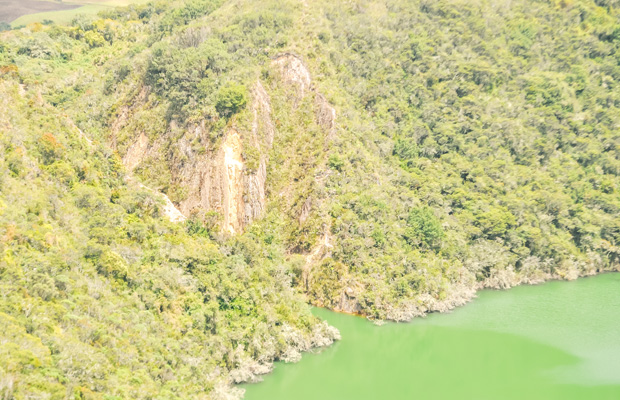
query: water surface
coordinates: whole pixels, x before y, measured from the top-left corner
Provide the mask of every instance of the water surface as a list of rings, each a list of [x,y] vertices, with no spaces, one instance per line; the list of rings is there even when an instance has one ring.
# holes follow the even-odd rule
[[[620,274],[607,274],[570,282],[551,282],[537,286],[522,286],[506,291],[483,291],[475,301],[449,314],[434,314],[407,324],[389,324],[379,327],[362,318],[316,309],[315,313],[340,330],[343,340],[317,354],[305,354],[298,364],[277,363],[274,373],[265,376],[263,383],[246,385],[246,400],[313,400],[486,399],[570,400],[575,399],[620,400]]]

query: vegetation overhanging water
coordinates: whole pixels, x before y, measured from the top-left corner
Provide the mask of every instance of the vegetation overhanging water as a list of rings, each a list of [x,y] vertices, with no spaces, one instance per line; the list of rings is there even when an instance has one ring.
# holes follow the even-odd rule
[[[412,0],[311,1],[287,0],[160,0],[74,19],[69,25],[38,23],[0,33],[0,398],[111,400],[203,400],[238,399],[233,383],[249,382],[273,368],[272,360],[298,360],[303,352],[331,344],[337,334],[313,315],[306,303],[398,322],[465,304],[479,287],[503,288],[555,279],[574,279],[620,268],[620,0]],[[454,321],[461,311],[404,326],[376,328],[359,319],[360,341],[338,317],[326,316],[342,329],[345,340],[318,357],[343,359],[342,369],[326,365],[327,378],[309,375],[308,397],[442,398],[571,397],[616,398],[611,343],[582,353],[557,345],[584,327],[601,326],[577,317],[568,329],[545,338],[487,327],[496,322],[462,327],[427,325],[432,321]],[[543,377],[586,387],[545,386]],[[574,312],[575,295],[557,308]],[[493,317],[522,315],[503,307]],[[521,338],[543,346],[528,352]],[[292,379],[293,398],[305,396]],[[540,358],[540,374],[528,363]],[[338,378],[344,387],[329,387]]]
[[[474,302],[449,314],[434,314],[407,324],[389,324],[379,327],[361,318],[316,308],[315,313],[340,329],[343,340],[317,354],[305,355],[299,364],[281,364],[259,384],[246,385],[246,400],[281,399],[459,399],[620,399],[620,274],[606,274],[570,282],[551,282],[538,286],[522,286],[506,291],[482,291]]]

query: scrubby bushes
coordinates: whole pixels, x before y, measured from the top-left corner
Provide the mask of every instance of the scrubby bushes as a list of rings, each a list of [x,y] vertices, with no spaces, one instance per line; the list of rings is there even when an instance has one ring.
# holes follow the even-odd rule
[[[43,385],[53,394],[69,384],[77,396],[96,397],[97,390],[121,397],[198,397],[230,374],[240,380],[276,357],[298,359],[297,348],[317,326],[298,293],[316,304],[357,311],[374,318],[405,320],[432,310],[446,310],[469,300],[478,286],[504,287],[552,278],[569,278],[618,268],[620,164],[618,128],[620,121],[618,2],[581,0],[547,2],[514,0],[509,8],[474,1],[306,2],[241,2],[219,8],[219,1],[178,2],[156,2],[105,13],[106,19],[79,19],[70,27],[38,26],[31,32],[6,32],[0,47],[0,75],[15,84],[0,96],[3,124],[13,135],[3,135],[0,155],[1,281],[10,295],[0,302],[0,316],[9,315],[11,332],[28,332],[34,340],[0,349],[16,355],[9,374],[20,375],[30,396]],[[142,132],[158,153],[132,171],[177,202],[186,195],[169,170],[185,166],[189,157],[208,157],[231,125],[241,133],[247,173],[267,159],[266,214],[235,239],[221,235],[221,215],[215,210],[199,210],[184,224],[172,225],[161,219],[161,204],[152,193],[123,183],[120,160]],[[313,80],[303,97],[283,81],[272,59],[283,53],[298,54]],[[252,102],[257,79],[268,93],[271,118],[258,122],[260,149],[254,144]],[[317,99],[327,100],[337,113],[333,130],[327,133],[317,122]],[[270,151],[261,133],[268,124],[277,130]]]
[[[223,87],[218,91],[216,98],[215,107],[219,114],[224,117],[228,117],[238,112],[245,107],[247,100],[247,90],[243,85],[237,84],[230,84]]]
[[[437,248],[445,235],[442,227],[439,221],[431,209],[427,207],[415,208],[410,211],[407,221],[407,228],[405,235],[407,242],[415,246],[418,245],[426,246],[430,248]]]
[[[10,99],[0,111],[0,125],[10,120],[13,127],[0,138],[0,165],[12,165],[1,172],[0,217],[0,300],[0,360],[0,394],[7,398],[42,396],[64,399],[68,392],[77,397],[97,399],[104,395],[136,399],[165,394],[169,398],[207,398],[216,385],[227,388],[229,371],[243,369],[249,360],[256,364],[242,379],[255,379],[255,373],[268,372],[270,362],[308,349],[314,340],[328,345],[335,337],[331,331],[316,333],[323,329],[291,287],[282,244],[249,234],[218,244],[210,238],[218,218],[210,213],[194,219],[187,226],[175,225],[161,218],[159,198],[152,192],[125,183],[119,172],[115,157],[106,157],[106,149],[88,141],[63,123],[65,117],[51,108],[41,108],[33,115],[29,111],[36,94],[29,91],[19,96],[17,82],[0,82],[0,99]],[[83,175],[76,166],[88,168]]]

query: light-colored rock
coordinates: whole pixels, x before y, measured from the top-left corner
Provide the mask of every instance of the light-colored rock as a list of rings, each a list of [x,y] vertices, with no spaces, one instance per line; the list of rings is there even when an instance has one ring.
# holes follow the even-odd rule
[[[226,133],[218,148],[207,147],[211,142],[205,122],[192,126],[179,136],[177,126],[172,122],[167,133],[151,141],[143,131],[138,134],[123,155],[123,162],[129,173],[148,160],[153,160],[157,163],[165,162],[168,166],[173,184],[185,192],[183,199],[176,204],[166,201],[166,211],[170,218],[177,220],[185,219],[195,212],[216,211],[222,215],[222,231],[228,234],[235,234],[243,231],[244,227],[263,215],[266,205],[266,192],[268,153],[273,144],[275,136],[275,127],[271,118],[271,106],[269,97],[261,83],[257,81],[251,90],[253,119],[251,132],[241,132],[234,125],[227,128]],[[256,170],[249,170],[243,158],[243,148],[244,138],[259,150],[259,162]],[[124,106],[112,126],[112,141],[115,146],[115,138],[131,117],[132,110]],[[142,100],[147,92],[143,90],[139,96]],[[173,151],[168,150],[163,154],[162,149],[170,149],[171,145]]]
[[[230,129],[222,146],[222,150],[224,155],[223,188],[223,200],[224,228],[228,233],[233,234],[240,232],[243,225],[243,216],[242,212],[243,206],[243,192],[242,177],[244,166],[242,155],[242,145],[239,133],[234,129]]]
[[[129,148],[122,160],[125,167],[128,172],[132,172],[141,162],[145,157],[146,153],[148,149],[149,141],[147,136],[142,131],[134,142]]]
[[[256,171],[248,171],[245,176],[244,181],[244,214],[243,225],[246,226],[256,219],[263,215],[266,205],[267,166],[269,158],[269,152],[272,148],[275,136],[275,127],[272,120],[271,113],[271,101],[260,81],[257,81],[251,91],[253,100],[252,108],[253,116],[251,136],[253,146],[259,150],[259,164]]]
[[[164,201],[164,205],[163,212],[168,219],[173,222],[182,222],[187,219],[175,206],[172,201],[168,197],[168,196],[162,193],[159,193],[162,197]]]
[[[267,200],[266,191],[269,153],[275,141],[276,129],[272,118],[271,101],[262,83],[258,79],[250,90],[253,118],[250,132],[241,131],[234,125],[229,126],[219,146],[213,148],[206,121],[196,124],[180,134],[173,120],[167,132],[153,140],[144,132],[138,132],[122,155],[124,165],[130,173],[148,160],[158,163],[165,162],[169,168],[172,185],[182,191],[182,199],[176,204],[166,201],[166,212],[172,220],[181,220],[180,214],[187,218],[195,212],[202,213],[213,211],[220,213],[222,219],[221,230],[229,235],[242,232],[246,226],[264,214]],[[326,141],[334,137],[336,111],[312,86],[311,75],[301,60],[293,54],[284,54],[274,59],[273,64],[280,72],[285,83],[295,87],[300,99],[307,95],[314,95],[316,120],[326,134]],[[116,120],[111,123],[111,145],[122,152],[123,146],[117,146],[116,141],[137,108],[145,105],[148,97],[148,88],[143,88],[137,96],[132,106],[121,107]],[[250,168],[243,159],[244,145],[250,145],[258,150],[258,162]],[[301,224],[310,215],[312,203],[308,199],[300,217]]]
[[[187,218],[180,212],[169,198],[168,196],[143,184],[138,182],[137,185],[141,188],[145,189],[153,193],[163,201],[164,205],[162,211],[164,215],[168,219],[173,222],[184,222]],[[131,183],[135,183],[135,179],[131,175],[127,175],[126,178],[127,182]]]
[[[330,105],[326,98],[321,93],[316,90],[312,84],[311,74],[299,57],[293,54],[287,53],[278,56],[272,61],[272,65],[278,68],[284,83],[295,87],[297,92],[295,103],[296,106],[302,98],[311,93],[314,97],[315,118],[317,123],[325,133],[327,142],[333,140],[336,135],[336,111],[334,107]]]
[[[309,72],[299,57],[289,53],[285,53],[280,55],[273,60],[272,65],[278,67],[283,79],[285,83],[293,85],[298,87],[299,98],[302,98],[310,90],[311,82],[311,77]]]

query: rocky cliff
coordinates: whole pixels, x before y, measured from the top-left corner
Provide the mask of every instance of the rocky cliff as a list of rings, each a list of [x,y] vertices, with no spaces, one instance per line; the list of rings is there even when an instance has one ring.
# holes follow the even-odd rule
[[[270,97],[260,80],[256,80],[250,90],[250,110],[252,118],[249,129],[243,129],[231,119],[220,142],[212,142],[207,121],[191,126],[179,135],[175,121],[171,122],[164,135],[151,138],[144,132],[122,132],[130,129],[129,121],[138,108],[146,107],[147,87],[140,91],[132,107],[123,107],[111,125],[112,136],[110,140],[113,146],[122,151],[117,143],[119,136],[127,137],[129,142],[122,156],[124,167],[131,173],[142,166],[148,166],[150,162],[165,159],[170,179],[170,184],[180,188],[183,194],[180,199],[176,199],[175,206],[184,217],[188,218],[195,214],[215,212],[219,215],[221,230],[228,234],[240,233],[247,226],[263,214],[267,203],[267,191],[269,154],[277,138]],[[309,71],[298,56],[291,54],[284,54],[272,59],[271,67],[279,75],[280,83],[293,88],[294,96],[291,103],[292,108],[297,107],[306,96],[313,96],[315,121],[323,130],[326,144],[336,136],[336,112],[323,95],[314,88]],[[257,159],[255,165],[249,166],[245,157],[247,150],[244,146],[250,146]],[[301,223],[310,212],[312,204],[308,199],[299,216]]]

